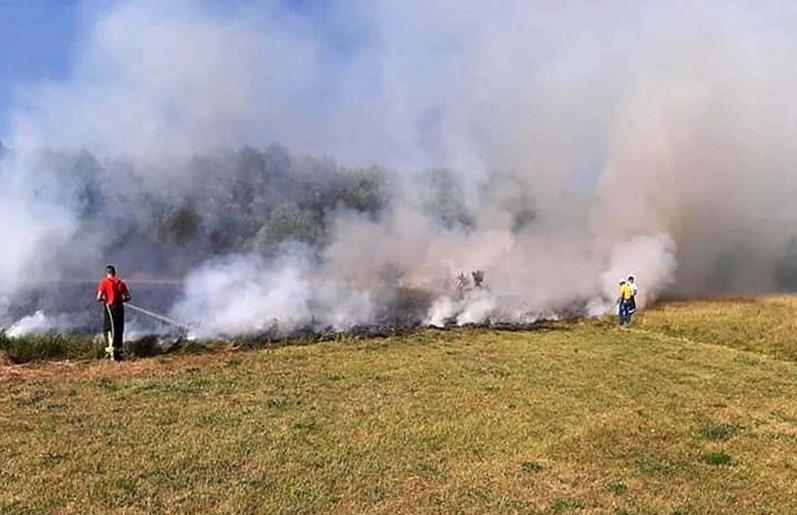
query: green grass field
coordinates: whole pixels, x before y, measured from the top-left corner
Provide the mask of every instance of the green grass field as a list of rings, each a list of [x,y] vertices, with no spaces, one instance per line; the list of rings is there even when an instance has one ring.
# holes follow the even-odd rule
[[[797,299],[784,297],[665,304],[636,319],[631,329],[619,329],[608,321],[564,323],[536,332],[516,333],[481,330],[428,331],[404,337],[281,347],[267,350],[158,357],[117,364],[93,361],[0,367],[0,507],[2,513],[503,513],[797,513]]]

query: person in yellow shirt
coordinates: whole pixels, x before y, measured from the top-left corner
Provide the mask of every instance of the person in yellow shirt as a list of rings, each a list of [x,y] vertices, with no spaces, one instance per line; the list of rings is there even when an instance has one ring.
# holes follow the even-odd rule
[[[631,315],[630,311],[631,307],[631,300],[633,296],[633,289],[624,279],[620,281],[619,295],[617,302],[618,308],[619,324],[622,326],[630,323]]]

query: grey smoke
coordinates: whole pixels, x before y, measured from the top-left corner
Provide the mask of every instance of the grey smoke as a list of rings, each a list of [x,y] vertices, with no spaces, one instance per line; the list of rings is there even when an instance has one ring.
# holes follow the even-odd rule
[[[645,302],[666,295],[780,291],[793,286],[795,221],[797,108],[792,107],[797,75],[792,66],[797,10],[788,2],[682,2],[659,4],[620,1],[565,5],[551,2],[367,1],[345,1],[300,14],[273,0],[223,8],[199,1],[176,2],[130,1],[116,3],[92,17],[76,48],[71,76],[67,81],[21,85],[8,151],[0,159],[0,239],[0,289],[7,314],[19,296],[18,278],[92,277],[105,261],[117,261],[128,274],[186,281],[184,291],[167,295],[173,314],[204,321],[209,334],[259,331],[276,320],[286,328],[315,323],[341,328],[381,319],[408,298],[421,299],[405,311],[421,321],[450,318],[464,322],[503,319],[527,320],[574,310],[596,314],[610,309],[618,279],[633,272],[639,279]],[[472,301],[454,298],[456,272],[484,269],[491,292]],[[243,283],[245,295],[229,285]]]

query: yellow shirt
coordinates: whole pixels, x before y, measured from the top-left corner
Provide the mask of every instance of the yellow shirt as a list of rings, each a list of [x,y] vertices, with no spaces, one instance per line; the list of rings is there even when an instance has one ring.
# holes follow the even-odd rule
[[[628,300],[633,296],[633,292],[631,287],[630,287],[627,283],[620,286],[620,297],[624,300]]]

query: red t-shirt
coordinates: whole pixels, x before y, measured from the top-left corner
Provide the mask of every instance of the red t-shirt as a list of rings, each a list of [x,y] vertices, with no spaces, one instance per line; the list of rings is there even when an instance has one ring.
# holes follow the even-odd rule
[[[105,300],[105,303],[111,305],[122,302],[129,297],[129,291],[125,283],[119,277],[106,277],[100,281],[97,288],[97,292],[102,294]]]

